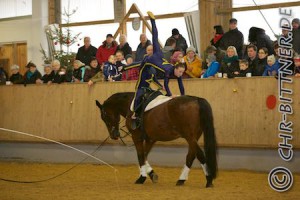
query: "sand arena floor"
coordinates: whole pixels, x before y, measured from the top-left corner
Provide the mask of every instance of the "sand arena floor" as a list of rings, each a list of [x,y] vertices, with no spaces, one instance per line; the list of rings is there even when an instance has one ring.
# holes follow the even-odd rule
[[[180,199],[226,200],[256,200],[260,199],[269,200],[269,199],[276,200],[286,199],[291,200],[300,200],[300,174],[294,174],[294,183],[293,187],[290,191],[282,193],[275,192],[269,187],[267,179],[268,174],[248,171],[220,171],[217,178],[214,182],[214,188],[205,189],[205,178],[202,169],[196,168],[192,169],[188,180],[183,187],[174,186],[181,171],[181,168],[153,167],[159,176],[159,180],[157,184],[153,184],[148,177],[144,185],[136,185],[134,182],[138,176],[138,170],[137,166],[114,166],[117,172],[113,169],[103,165],[81,164],[67,173],[52,180],[44,182],[31,184],[23,184],[0,181],[0,199],[5,200],[20,199],[25,200],[30,199],[57,199],[55,200],[99,199]],[[66,170],[72,166],[71,164],[50,164],[20,163],[0,162],[0,177],[10,179],[28,181],[45,179],[58,174]]]

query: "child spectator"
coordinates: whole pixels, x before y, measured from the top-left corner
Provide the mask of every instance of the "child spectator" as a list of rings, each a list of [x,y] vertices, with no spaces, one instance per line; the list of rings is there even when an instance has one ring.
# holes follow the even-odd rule
[[[249,68],[249,64],[247,60],[240,60],[239,63],[239,70],[236,72],[234,72],[234,76],[237,77],[251,77],[251,69]]]
[[[100,66],[99,68],[98,62],[96,57],[92,57],[91,60],[90,65],[88,66],[86,66],[86,70],[84,76],[84,82],[87,82],[93,77],[100,71]]]
[[[233,46],[229,46],[227,49],[226,54],[223,59],[219,72],[222,73],[224,78],[233,78],[234,76],[234,72],[238,71],[239,66],[238,55],[235,47]]]
[[[133,80],[138,80],[139,74],[139,69],[138,67],[134,67],[132,68],[127,70],[122,73],[122,80],[128,80],[126,81]],[[127,66],[128,65],[132,65],[133,63],[133,58],[131,54],[129,54],[125,57],[126,59]]]
[[[30,62],[26,65],[26,69],[27,67],[28,69],[25,74],[24,77],[24,83],[27,84],[35,84],[37,80],[41,78],[42,77],[41,73],[37,70],[37,68],[35,64],[31,62]]]
[[[109,61],[104,64],[103,72],[105,77],[106,82],[107,81],[120,81],[122,76],[121,72],[120,74],[116,65],[116,56],[114,55],[110,55],[112,56],[109,56],[108,60]]]
[[[44,74],[41,79],[39,79],[38,78],[37,83],[43,84],[41,83],[51,83],[51,82],[53,78],[52,73],[52,69],[50,65],[45,65],[44,68]]]
[[[274,76],[278,74],[279,66],[280,68],[278,61],[277,63],[274,55],[271,55],[267,57],[267,64],[265,68],[265,70],[263,74],[263,76]]]
[[[78,60],[74,60],[73,65],[73,69],[72,82],[84,82],[85,68],[84,63],[82,63],[82,62]]]
[[[10,76],[9,80],[11,83],[12,84],[22,84],[24,81],[23,77],[19,72],[19,66],[17,65],[12,65],[10,69],[11,69],[11,71],[12,75]]]
[[[300,77],[300,56],[298,55],[294,57],[295,72],[295,77]]]
[[[128,65],[129,65],[133,63],[133,56],[130,54],[128,54],[125,58],[127,66]]]
[[[220,65],[216,60],[216,56],[212,54],[211,54],[209,55],[208,55],[206,60],[208,67],[208,68],[202,76],[202,78],[207,78],[214,77],[217,72],[218,72]]]

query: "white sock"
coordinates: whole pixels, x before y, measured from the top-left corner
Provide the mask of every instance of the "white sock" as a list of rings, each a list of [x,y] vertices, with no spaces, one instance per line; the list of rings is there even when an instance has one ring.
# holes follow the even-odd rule
[[[140,175],[144,177],[147,177],[146,169],[146,165],[144,165],[140,167]]]
[[[208,176],[208,172],[206,162],[205,164],[201,164],[202,167],[205,175]]]
[[[190,168],[188,168],[185,164],[184,167],[179,178],[179,180],[188,180],[188,176],[189,174]]]
[[[149,163],[148,162],[148,161],[145,162],[146,170],[147,174],[148,174],[153,170]]]

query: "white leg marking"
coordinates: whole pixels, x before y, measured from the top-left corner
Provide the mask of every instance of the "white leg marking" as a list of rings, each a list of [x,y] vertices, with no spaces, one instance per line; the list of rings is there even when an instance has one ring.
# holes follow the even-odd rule
[[[202,167],[205,175],[208,176],[209,175],[208,172],[206,162],[205,164],[201,164]]]
[[[179,178],[179,180],[188,180],[188,176],[189,174],[190,168],[188,168],[185,164],[184,167]]]
[[[148,162],[148,161],[145,162],[146,170],[147,174],[148,174],[153,170],[149,163]]]
[[[140,167],[140,175],[144,177],[148,176],[147,175],[146,170],[146,165],[144,165]]]

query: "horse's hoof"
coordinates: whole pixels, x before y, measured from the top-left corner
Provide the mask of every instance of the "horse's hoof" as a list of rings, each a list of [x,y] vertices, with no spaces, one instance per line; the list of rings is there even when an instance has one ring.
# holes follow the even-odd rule
[[[212,185],[213,180],[211,176],[206,176],[207,183],[206,184],[206,188],[213,187],[213,183]]]
[[[213,186],[213,184],[211,183],[207,183],[206,186],[206,188],[212,188]]]
[[[135,184],[143,184],[145,181],[147,177],[145,177],[141,175],[135,182]]]
[[[176,184],[176,186],[180,186],[184,185],[185,181],[186,180],[178,180]]]
[[[157,183],[158,181],[158,176],[153,170],[148,174],[153,183]]]

